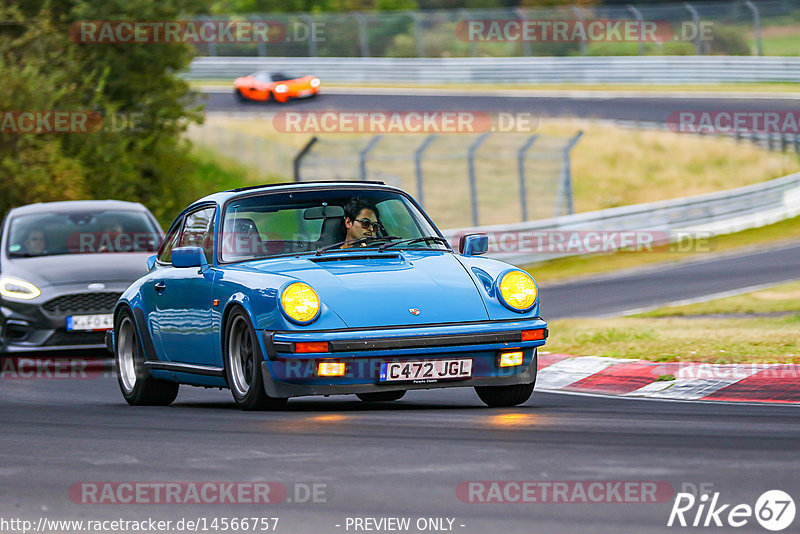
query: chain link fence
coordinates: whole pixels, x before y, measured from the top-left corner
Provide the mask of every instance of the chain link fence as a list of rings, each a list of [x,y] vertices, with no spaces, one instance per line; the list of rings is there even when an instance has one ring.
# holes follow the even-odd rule
[[[473,225],[500,224],[545,218],[572,213],[572,192],[569,153],[580,137],[486,133],[480,134],[379,135],[352,137],[316,137],[298,161],[296,179],[302,181],[349,179],[378,180],[410,192],[443,229]]]
[[[325,57],[477,57],[611,55],[682,55],[705,54],[746,55],[800,55],[800,34],[792,29],[800,25],[800,3],[795,0],[734,0],[725,2],[698,1],[661,4],[629,4],[594,6],[567,6],[555,8],[514,8],[319,13],[270,13],[208,18],[211,21],[269,21],[271,28],[280,28],[267,42],[237,43],[204,43],[198,45],[197,55],[204,56]],[[486,33],[480,38],[472,38],[467,30],[470,22],[483,23],[486,29],[492,20],[503,24],[564,21],[572,23],[599,20],[622,21],[656,21],[660,30],[669,29],[668,38],[662,42],[607,39],[511,39]]]

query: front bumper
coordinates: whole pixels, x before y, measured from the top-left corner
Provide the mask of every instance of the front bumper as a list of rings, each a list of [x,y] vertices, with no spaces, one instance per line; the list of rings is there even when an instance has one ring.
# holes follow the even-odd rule
[[[433,325],[380,329],[298,332],[265,332],[264,337],[267,358],[261,364],[264,386],[267,394],[274,397],[293,397],[311,395],[330,395],[454,387],[501,386],[534,383],[536,375],[537,348],[545,344],[545,339],[522,341],[522,331],[541,330],[543,339],[547,336],[546,324],[542,319],[523,320]],[[380,367],[383,362],[452,359],[469,358],[473,361],[471,378],[433,382],[379,382]],[[345,364],[346,374],[340,377],[319,377],[316,372],[318,362],[339,362]],[[519,349],[524,353],[522,365],[500,368],[497,363],[499,352]],[[329,353],[295,353],[296,343],[311,342],[328,342]]]
[[[42,296],[28,301],[20,301],[8,299],[0,299],[0,353],[11,354],[28,354],[38,352],[62,352],[104,349],[105,331],[68,331],[66,327],[67,317],[71,315],[100,314],[113,314],[113,306],[71,311],[52,310],[47,304],[57,298],[88,294],[85,284],[69,284],[71,285],[50,286],[42,288]],[[115,300],[127,286],[123,283],[108,283],[106,291],[95,293],[99,295],[109,295],[108,300]]]

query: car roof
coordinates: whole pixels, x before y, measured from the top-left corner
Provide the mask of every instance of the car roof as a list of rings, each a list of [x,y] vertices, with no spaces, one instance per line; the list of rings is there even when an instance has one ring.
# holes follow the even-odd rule
[[[9,211],[9,215],[15,215],[58,212],[77,212],[89,210],[130,210],[147,212],[147,208],[141,204],[132,202],[113,200],[84,200],[82,201],[65,201],[41,203],[37,203],[14,208]]]
[[[277,183],[244,187],[225,191],[209,195],[192,203],[192,206],[202,203],[213,201],[221,205],[230,199],[239,196],[247,196],[264,192],[282,192],[298,190],[326,190],[348,188],[359,188],[368,189],[402,191],[401,189],[388,185],[380,181],[365,181],[355,180],[351,181],[343,180],[338,180],[334,181],[320,181]]]

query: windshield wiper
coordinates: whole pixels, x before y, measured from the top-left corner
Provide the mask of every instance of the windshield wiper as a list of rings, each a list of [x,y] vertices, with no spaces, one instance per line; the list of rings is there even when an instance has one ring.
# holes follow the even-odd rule
[[[316,255],[319,255],[330,250],[338,248],[345,244],[356,245],[361,243],[365,243],[373,241],[382,241],[400,239],[400,236],[386,236],[384,237],[367,236],[353,240],[345,240],[323,247],[316,249]]]
[[[378,247],[378,251],[382,251],[394,246],[401,245],[407,245],[422,242],[426,242],[432,241],[440,243],[445,245],[449,247],[449,242],[445,239],[441,237],[437,236],[425,236],[427,237],[414,238],[397,241],[385,244]]]

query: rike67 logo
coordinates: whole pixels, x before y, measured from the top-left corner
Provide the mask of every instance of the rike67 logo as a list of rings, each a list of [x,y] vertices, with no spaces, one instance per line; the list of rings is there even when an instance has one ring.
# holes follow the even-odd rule
[[[720,502],[720,492],[704,493],[698,497],[691,493],[677,493],[667,525],[667,526],[696,527],[721,527],[725,526],[737,528],[747,525],[753,525],[753,519],[764,528],[771,531],[782,531],[792,525],[796,514],[795,504],[791,496],[780,490],[770,490],[762,494],[756,501],[754,506],[745,503],[733,504]]]

